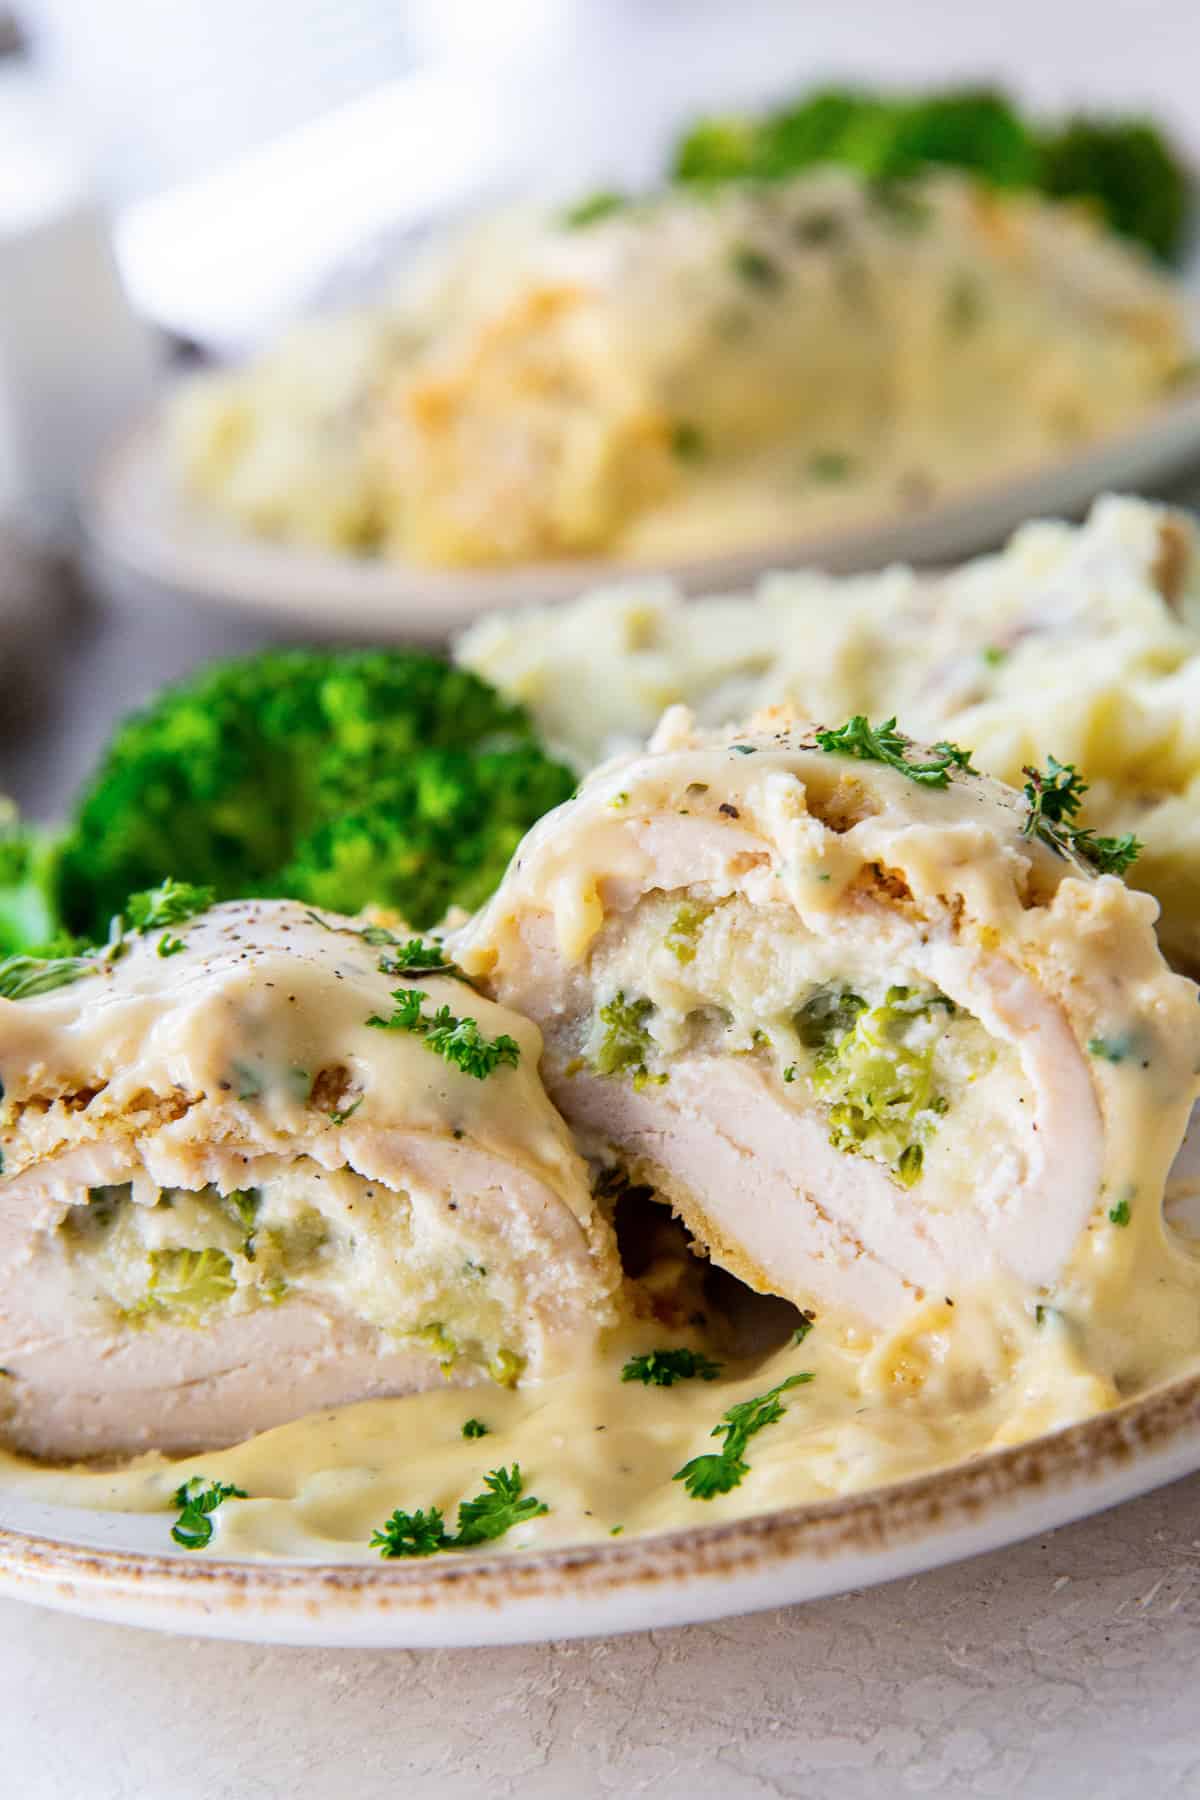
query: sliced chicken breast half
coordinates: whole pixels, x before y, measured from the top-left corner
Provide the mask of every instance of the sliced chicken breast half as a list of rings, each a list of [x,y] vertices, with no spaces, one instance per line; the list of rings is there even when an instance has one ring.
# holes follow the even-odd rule
[[[1042,1300],[1078,1274],[1089,1232],[1123,1220],[1122,1197],[1137,1189],[1139,1214],[1160,1223],[1163,1179],[1184,1132],[1200,1060],[1196,987],[1166,967],[1154,939],[1155,902],[1030,832],[1027,801],[948,755],[909,744],[888,764],[820,747],[816,728],[770,712],[743,733],[698,734],[683,709],[672,709],[647,752],[608,764],[527,836],[495,900],[457,936],[455,954],[502,1002],[534,1018],[544,1034],[547,1089],[585,1142],[659,1188],[711,1256],[755,1287],[799,1302],[847,1306],[871,1328],[891,1328],[913,1304],[1001,1279]]]
[[[440,1383],[534,1380],[586,1356],[612,1315],[620,1273],[609,1228],[593,1209],[587,1171],[538,1080],[539,1031],[437,966],[441,953],[383,930],[279,901],[221,905],[167,932],[128,940],[119,960],[94,959],[68,984],[0,1003],[3,1168],[0,1197],[0,1427],[18,1448],[54,1458],[222,1445],[316,1408]]]

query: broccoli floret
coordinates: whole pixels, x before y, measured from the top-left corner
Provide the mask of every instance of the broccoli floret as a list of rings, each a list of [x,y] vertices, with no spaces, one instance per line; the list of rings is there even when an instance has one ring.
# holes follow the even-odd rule
[[[1147,119],[1107,120],[1078,116],[1044,136],[1040,148],[1039,184],[1051,197],[1090,199],[1112,229],[1140,243],[1165,261],[1176,261],[1185,249],[1192,206],[1192,189],[1188,172],[1160,131]]]
[[[144,1298],[127,1311],[130,1318],[166,1318],[177,1324],[194,1325],[204,1311],[229,1299],[236,1290],[231,1260],[225,1253],[214,1248],[179,1249],[156,1250],[149,1252],[147,1259],[149,1273]]]
[[[933,164],[971,171],[998,187],[1029,187],[1037,181],[1038,149],[1030,131],[1007,98],[996,90],[948,90],[897,107],[891,139],[879,169],[870,172],[885,177],[905,176]]]
[[[869,179],[884,180],[911,175],[930,163],[969,169],[1000,185],[1030,185],[1037,177],[1037,149],[1030,134],[1007,98],[992,90],[957,90],[911,98],[840,89],[819,90],[798,104],[771,113],[760,120],[730,119],[699,122],[682,140],[675,154],[673,171],[677,180],[712,183],[730,179],[781,179],[824,162],[850,166]]]
[[[814,1089],[829,1101],[829,1142],[845,1152],[861,1152],[887,1164],[903,1185],[911,1186],[922,1172],[924,1145],[948,1102],[936,1088],[933,1061],[941,1033],[928,1024],[939,1013],[952,1014],[954,1004],[937,993],[921,994],[900,986],[889,989],[883,1003],[870,1008],[856,995],[842,990],[821,990],[794,1018],[798,1037],[812,1055],[811,1076]]]
[[[573,774],[543,755],[524,709],[505,702],[479,677],[422,652],[274,651],[212,668],[163,694],[119,727],[98,770],[80,797],[61,855],[59,882],[64,917],[73,930],[100,936],[131,890],[151,888],[166,876],[211,887],[218,899],[284,895],[352,913],[371,902],[393,906],[418,928],[436,923],[451,903],[475,905],[494,888],[518,839],[537,817],[570,795]]]
[[[1154,123],[1141,119],[1109,120],[1078,116],[1047,130],[1037,131],[999,90],[966,88],[909,97],[843,89],[817,90],[796,104],[756,117],[701,119],[679,141],[672,160],[672,176],[678,181],[713,185],[730,180],[785,179],[825,162],[851,168],[868,180],[889,184],[936,165],[966,170],[999,187],[1040,190],[1054,198],[1091,200],[1111,228],[1144,245],[1163,260],[1177,260],[1186,246],[1193,195],[1187,169]]]
[[[823,162],[848,162],[870,175],[878,172],[880,141],[889,139],[895,106],[869,94],[847,90],[819,90],[798,104],[775,111],[760,119],[729,117],[698,121],[682,138],[673,156],[672,175],[679,181],[712,184],[734,179],[782,179]]]
[[[618,991],[612,999],[597,1010],[597,1027],[602,1029],[592,1059],[598,1073],[605,1076],[644,1072],[647,1058],[655,1047],[645,1024],[654,1011],[653,1003],[647,998],[627,1000],[623,991]]]
[[[58,836],[19,823],[9,803],[0,799],[0,956],[40,951],[49,947],[65,951],[56,893],[59,850]]]

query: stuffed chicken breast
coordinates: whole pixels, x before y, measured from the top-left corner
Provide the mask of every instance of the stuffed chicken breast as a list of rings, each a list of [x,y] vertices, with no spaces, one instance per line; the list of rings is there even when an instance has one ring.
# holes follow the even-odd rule
[[[612,1313],[619,1272],[608,1228],[593,1210],[586,1171],[540,1085],[538,1029],[471,990],[435,946],[283,901],[222,904],[172,929],[124,938],[92,958],[11,968],[0,1010],[3,1171],[0,1181],[0,1397],[4,1433],[20,1449],[55,1457],[226,1444],[315,1408],[440,1384],[534,1380],[586,1356]]]
[[[1078,833],[1048,791],[1034,803],[971,770],[968,755],[947,744],[928,750],[861,719],[834,733],[765,714],[745,733],[699,734],[675,708],[646,752],[608,764],[529,834],[495,900],[463,934],[455,952],[503,1002],[535,1018],[545,1037],[544,1072],[552,1097],[599,1154],[615,1157],[672,1202],[701,1247],[755,1288],[847,1314],[870,1332],[892,1332],[922,1304],[948,1308],[985,1292],[1033,1319],[1051,1306],[1081,1317],[1107,1281],[1105,1310],[1162,1248],[1162,1181],[1183,1134],[1200,1064],[1196,987],[1167,969],[1154,938],[1155,903],[1094,863],[1121,864],[1133,849]]]

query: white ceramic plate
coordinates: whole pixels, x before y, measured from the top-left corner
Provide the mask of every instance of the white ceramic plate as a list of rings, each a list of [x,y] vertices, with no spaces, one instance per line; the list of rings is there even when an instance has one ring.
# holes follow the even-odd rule
[[[441,639],[490,609],[569,598],[589,586],[648,574],[649,565],[591,558],[493,571],[440,571],[409,564],[318,553],[238,536],[183,496],[172,477],[160,419],[145,423],[116,448],[99,470],[84,518],[90,546],[110,585],[162,605],[181,602],[225,603],[310,636]],[[935,564],[991,547],[1029,516],[1078,513],[1103,489],[1151,489],[1200,459],[1200,388],[1160,407],[1130,429],[1074,456],[1021,475],[973,488],[917,514],[882,516],[875,522],[661,566],[688,591],[727,591],[769,568],[811,564],[836,572],[873,568],[895,560]]]
[[[844,1500],[772,1513],[730,1524],[549,1552],[390,1564],[226,1561],[170,1548],[169,1514],[150,1516],[77,1511],[0,1496],[0,1593],[96,1618],[209,1636],[316,1646],[435,1647],[547,1640],[682,1624],[798,1602],[901,1577],[1040,1534],[1200,1469],[1200,1376],[1188,1376],[1112,1412],[1045,1438],[948,1470]]]

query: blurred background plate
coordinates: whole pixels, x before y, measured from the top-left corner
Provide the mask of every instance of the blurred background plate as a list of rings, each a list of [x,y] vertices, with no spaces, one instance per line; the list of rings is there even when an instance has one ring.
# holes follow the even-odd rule
[[[1200,395],[1200,389],[1150,414],[1137,426],[1073,456],[1021,475],[974,487],[914,515],[883,515],[875,522],[661,565],[592,558],[498,569],[445,571],[407,563],[320,553],[234,534],[181,493],[171,472],[160,414],[129,434],[102,465],[84,516],[88,548],[106,585],[163,607],[232,606],[288,629],[310,634],[439,639],[490,609],[570,598],[587,587],[656,574],[670,574],[689,592],[716,591],[747,582],[763,570],[811,563],[838,573],[869,569],[899,560],[925,564],[960,557],[994,546],[1028,516],[1080,514],[1100,490],[1153,490],[1200,461]]]

